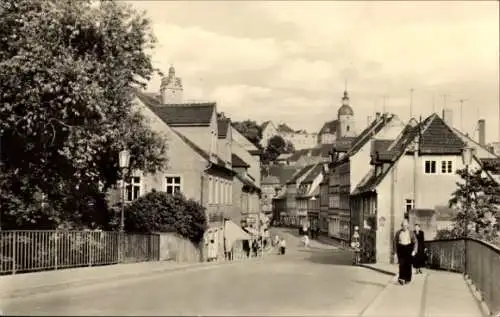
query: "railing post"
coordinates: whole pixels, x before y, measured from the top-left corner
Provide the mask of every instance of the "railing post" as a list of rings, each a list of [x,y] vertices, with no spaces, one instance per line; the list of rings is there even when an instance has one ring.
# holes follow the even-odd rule
[[[54,236],[55,243],[54,260],[54,267],[56,271],[58,268],[58,231],[55,231]]]
[[[90,232],[88,233],[89,237],[88,240],[89,256],[89,267],[93,266],[92,265],[92,248],[93,250],[92,243],[93,237],[92,232]]]
[[[12,235],[12,248],[13,246],[12,254],[13,252],[12,261],[12,274],[16,274],[16,260],[17,242],[17,233],[15,230]]]

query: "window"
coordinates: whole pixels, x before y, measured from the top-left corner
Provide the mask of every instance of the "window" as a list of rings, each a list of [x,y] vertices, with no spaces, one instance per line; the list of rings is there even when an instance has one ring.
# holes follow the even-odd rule
[[[214,199],[213,203],[219,203],[219,183],[218,179],[215,179],[214,186]]]
[[[346,127],[346,131],[349,132],[350,128],[348,124]]]
[[[208,189],[209,193],[208,202],[210,204],[214,203],[214,181],[212,177],[209,177],[208,180]]]
[[[413,208],[414,210],[414,200],[412,199],[405,199],[405,209],[404,218],[409,219],[409,213]]]
[[[126,180],[125,189],[125,198],[128,202],[132,201],[136,199],[140,196],[140,189],[141,181],[140,177],[131,177]]]
[[[177,176],[172,176],[174,177],[166,177],[166,192],[169,194],[180,193],[181,191],[181,177]]]
[[[453,173],[453,166],[452,161],[441,161],[441,173],[444,174],[449,174]]]
[[[425,161],[425,174],[436,174],[436,161],[432,161],[429,160]]]

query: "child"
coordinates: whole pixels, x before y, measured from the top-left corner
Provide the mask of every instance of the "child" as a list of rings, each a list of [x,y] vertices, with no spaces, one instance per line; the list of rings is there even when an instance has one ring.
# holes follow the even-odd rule
[[[286,243],[285,239],[282,239],[280,242],[279,247],[280,245],[280,254],[283,255],[285,254],[286,250]]]

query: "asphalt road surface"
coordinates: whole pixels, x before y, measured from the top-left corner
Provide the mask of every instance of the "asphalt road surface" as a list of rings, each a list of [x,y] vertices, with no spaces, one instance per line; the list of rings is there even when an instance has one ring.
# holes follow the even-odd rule
[[[273,256],[259,261],[204,267],[194,270],[161,273],[149,276],[123,280],[117,280],[112,283],[94,285],[36,295],[4,301],[1,307],[5,315],[178,315],[238,315],[357,316],[367,307],[382,290],[388,281],[388,277],[370,270],[352,266],[350,254],[316,242],[307,250],[299,246],[296,238],[286,234],[289,252],[284,256]]]

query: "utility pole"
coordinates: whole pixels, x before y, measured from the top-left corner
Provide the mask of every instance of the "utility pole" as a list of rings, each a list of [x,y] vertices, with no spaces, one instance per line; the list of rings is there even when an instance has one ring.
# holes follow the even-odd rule
[[[460,106],[460,128],[462,132],[464,131],[463,128],[464,130],[463,123],[463,103],[468,100],[466,99],[461,99],[459,100]]]
[[[413,94],[414,90],[412,87],[410,90],[410,120],[413,116]]]
[[[433,93],[432,96],[432,106],[433,112],[434,114],[436,110],[435,109],[435,93]]]

